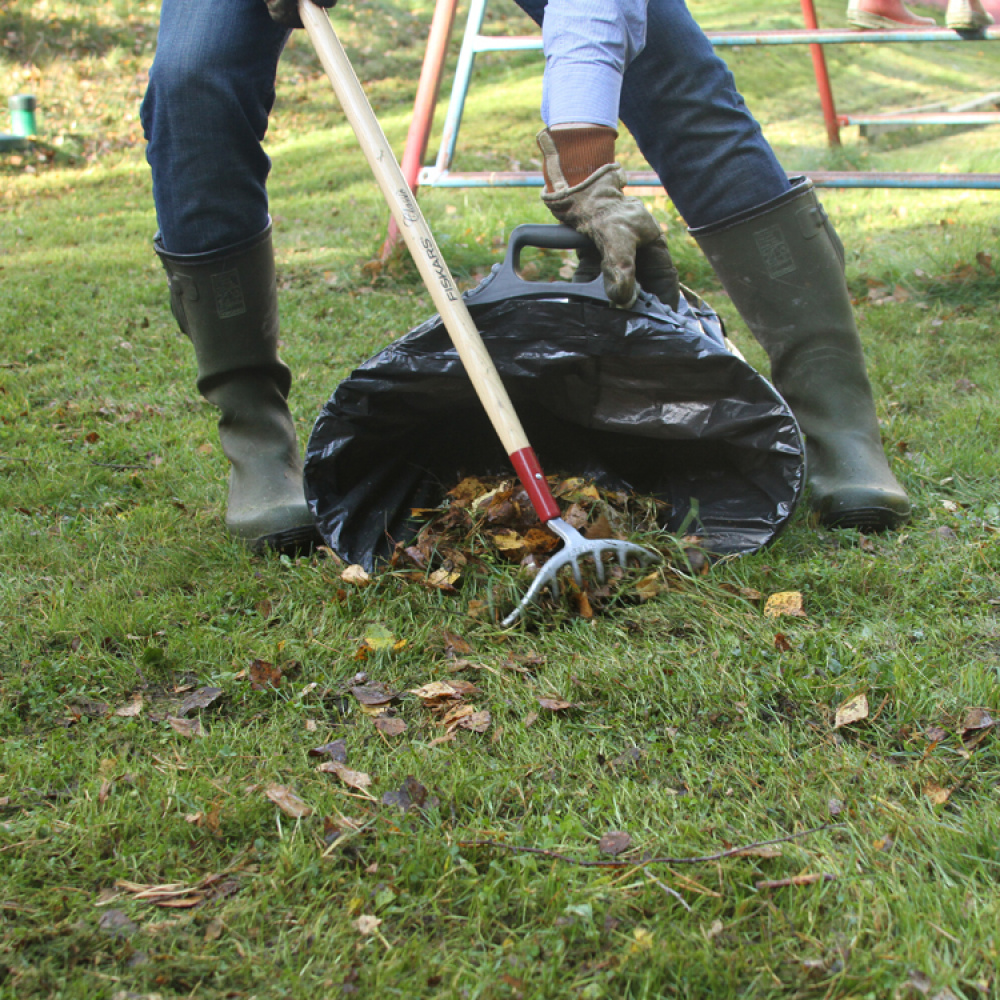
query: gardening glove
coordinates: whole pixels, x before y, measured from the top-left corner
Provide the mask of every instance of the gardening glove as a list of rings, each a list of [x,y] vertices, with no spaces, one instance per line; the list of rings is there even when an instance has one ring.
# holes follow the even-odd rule
[[[271,17],[277,23],[288,28],[304,28],[299,15],[299,5],[298,0],[265,0]],[[312,0],[317,6],[329,9],[336,5],[337,0]]]
[[[542,155],[546,189],[540,196],[556,219],[589,237],[597,247],[606,294],[613,304],[626,308],[633,304],[637,295],[637,283],[673,309],[677,306],[679,298],[678,276],[659,225],[638,198],[624,196],[625,172],[614,161],[615,129],[600,126],[552,130],[544,128],[536,137]],[[578,278],[597,276],[594,255],[583,250],[580,254],[581,266]]]

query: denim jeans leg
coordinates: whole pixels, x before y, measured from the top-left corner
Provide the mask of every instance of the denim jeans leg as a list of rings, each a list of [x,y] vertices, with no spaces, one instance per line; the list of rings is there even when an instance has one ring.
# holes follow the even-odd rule
[[[737,90],[732,75],[694,19],[683,0],[649,0],[646,48],[628,68],[623,79],[620,114],[650,166],[658,175],[678,211],[691,227],[708,225],[771,200],[789,189],[787,176]],[[540,24],[546,0],[516,0],[525,12]]]
[[[272,21],[262,0],[163,0],[156,52],[141,112],[153,182],[153,193],[161,239],[167,251],[177,254],[199,254],[231,246],[261,233],[269,223],[266,183],[271,164],[261,145],[274,99],[277,64],[289,32]]]

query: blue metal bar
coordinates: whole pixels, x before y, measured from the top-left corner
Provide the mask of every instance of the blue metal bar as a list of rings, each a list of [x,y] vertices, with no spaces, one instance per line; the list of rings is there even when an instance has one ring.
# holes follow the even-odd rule
[[[706,35],[715,46],[748,46],[826,44],[881,44],[886,43],[996,41],[1000,40],[1000,26],[990,26],[977,33],[962,33],[946,28],[919,30],[891,30],[865,31],[846,29],[781,29],[761,31],[707,31]],[[477,34],[471,43],[477,52],[513,50],[540,50],[543,46],[541,36],[510,36]]]
[[[476,40],[482,26],[485,14],[486,0],[471,0],[466,27],[457,65],[442,136],[442,144],[439,151],[435,167],[438,172],[447,171],[453,161],[456,144],[476,52]]]
[[[817,187],[834,188],[973,189],[1000,190],[1000,174],[977,173],[938,174],[934,173],[865,171],[816,171],[806,173]],[[544,183],[541,172],[450,172],[434,175],[433,170],[425,168],[420,181],[421,186],[451,188],[541,187]],[[655,173],[648,171],[629,172],[628,183],[630,187],[662,187],[662,182]],[[789,176],[798,176],[803,172],[795,172]]]
[[[836,29],[787,29],[767,31],[705,32],[715,46],[823,44],[879,44],[886,43],[992,41],[1000,40],[1000,27],[992,26],[976,34],[968,33],[964,35],[950,29],[942,28],[918,31],[896,30],[865,31]]]
[[[948,112],[905,113],[890,113],[869,116],[849,114],[838,116],[842,125],[874,126],[891,124],[898,125],[983,125],[1000,124],[1000,112]]]

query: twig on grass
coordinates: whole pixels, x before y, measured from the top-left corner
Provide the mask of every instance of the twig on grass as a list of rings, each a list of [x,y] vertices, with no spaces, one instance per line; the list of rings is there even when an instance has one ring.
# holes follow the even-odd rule
[[[808,885],[820,882],[826,882],[834,880],[836,876],[831,873],[811,873],[801,875],[771,880],[760,880],[755,883],[755,889],[762,890]]]
[[[665,892],[677,900],[687,912],[691,912],[692,908],[680,894],[674,889],[667,885],[654,875],[647,869],[643,869],[645,875],[650,880],[660,887]]]
[[[589,860],[576,858],[547,849],[518,845],[507,844],[493,840],[459,841],[459,847],[484,847],[497,848],[515,853],[527,853],[539,855],[582,867],[613,869],[640,868],[655,864],[691,864],[711,862],[738,855],[757,848],[798,840],[826,830],[843,828],[847,824],[826,824],[803,831],[778,838],[755,842],[708,855],[689,857],[656,857],[643,860],[615,861]]]

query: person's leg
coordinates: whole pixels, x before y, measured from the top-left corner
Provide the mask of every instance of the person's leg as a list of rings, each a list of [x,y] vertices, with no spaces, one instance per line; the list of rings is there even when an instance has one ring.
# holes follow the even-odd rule
[[[278,356],[277,296],[266,187],[270,163],[261,146],[273,100],[277,62],[289,31],[274,24],[261,0],[164,0],[156,55],[142,109],[159,231],[154,245],[168,275],[172,311],[196,350],[199,391],[220,410],[219,437],[231,467],[226,522],[229,531],[257,548],[298,549],[318,540],[303,492],[301,464],[293,421],[287,406],[291,375]]]
[[[650,0],[646,47],[624,74],[620,116],[708,257],[742,318],[769,354],[774,382],[788,401],[806,435],[812,503],[824,524],[877,528],[898,524],[909,515],[909,501],[888,467],[881,444],[874,406],[844,275],[840,243],[809,184],[794,188],[737,90],[733,77],[681,0]],[[517,0],[536,21],[544,15],[544,0]],[[796,233],[797,219],[806,223],[821,217],[822,226],[810,226],[809,237]],[[775,254],[783,260],[775,273]]]

